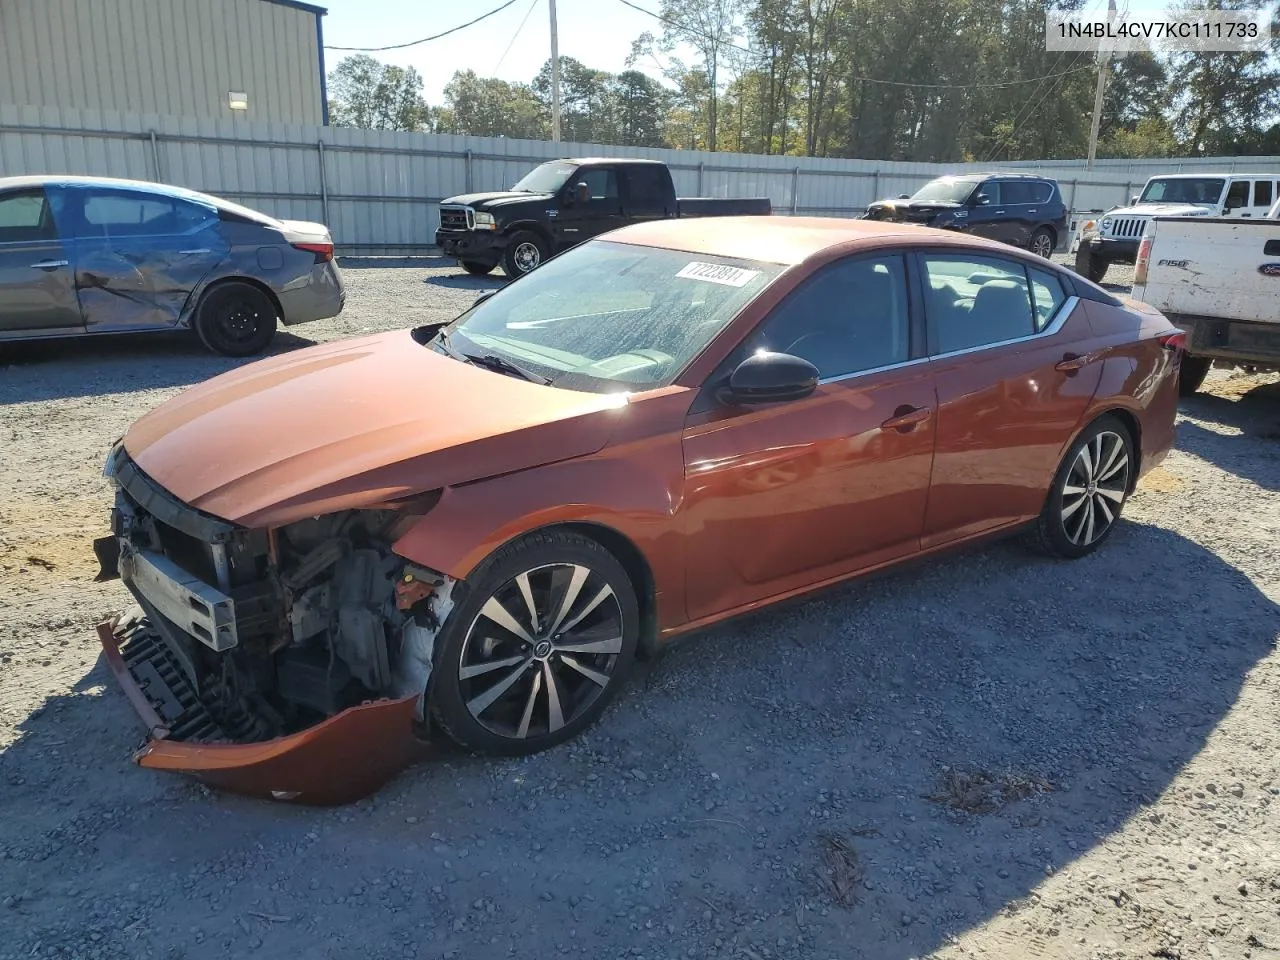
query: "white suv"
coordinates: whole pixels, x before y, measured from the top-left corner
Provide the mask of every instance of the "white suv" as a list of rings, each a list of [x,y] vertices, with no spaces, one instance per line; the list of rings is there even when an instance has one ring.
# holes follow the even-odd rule
[[[1174,174],[1157,176],[1148,180],[1141,194],[1133,198],[1130,206],[1110,210],[1098,220],[1085,222],[1075,250],[1076,271],[1094,282],[1100,282],[1112,262],[1134,264],[1139,243],[1149,221],[1153,216],[1200,217],[1266,217],[1272,205],[1280,199],[1280,174],[1238,174]]]

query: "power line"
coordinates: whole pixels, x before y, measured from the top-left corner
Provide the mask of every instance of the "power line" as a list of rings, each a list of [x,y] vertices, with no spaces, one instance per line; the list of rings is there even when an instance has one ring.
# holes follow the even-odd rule
[[[531,14],[538,4],[539,0],[533,0],[523,19],[521,21],[507,46],[492,71],[492,75],[496,75],[509,52],[523,30]]]
[[[1002,88],[1032,83],[1038,83],[1085,70],[1092,70],[1091,65],[1042,76],[1017,80],[986,83],[960,84],[917,83],[886,80],[862,76],[852,76],[849,80],[889,86],[923,89],[938,89],[953,90]],[[717,38],[709,34],[702,33],[638,5],[630,0],[617,0],[622,4],[669,25],[677,27],[683,31],[713,41],[718,41],[721,45],[749,53],[756,53],[750,47]]]
[[[518,0],[508,0],[500,6],[472,20],[437,34],[405,43],[376,47],[357,47],[335,46],[326,45],[325,49],[340,51],[357,52],[380,52],[407,48],[444,37],[457,32],[488,18],[513,5]]]

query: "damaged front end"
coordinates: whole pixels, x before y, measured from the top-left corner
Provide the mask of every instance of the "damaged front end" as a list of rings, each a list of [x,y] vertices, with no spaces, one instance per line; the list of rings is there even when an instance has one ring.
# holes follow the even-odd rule
[[[185,506],[140,471],[119,443],[112,451],[106,471],[117,487],[111,536],[94,544],[107,578],[117,572],[140,605],[144,616],[103,623],[97,628],[110,665],[148,728],[149,741],[134,757],[140,765],[183,772],[233,792],[309,803],[343,803],[375,789],[425,751],[426,695],[436,634],[453,605],[454,580],[397,557],[388,547],[417,516],[401,510],[357,510],[316,517],[271,530],[248,530]]]

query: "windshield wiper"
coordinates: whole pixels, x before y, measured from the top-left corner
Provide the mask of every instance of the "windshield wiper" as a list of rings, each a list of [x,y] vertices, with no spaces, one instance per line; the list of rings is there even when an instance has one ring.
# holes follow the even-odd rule
[[[528,381],[547,385],[551,383],[551,379],[535,373],[499,356],[492,354],[475,355],[462,353],[462,357],[473,364],[502,373],[517,376]]]

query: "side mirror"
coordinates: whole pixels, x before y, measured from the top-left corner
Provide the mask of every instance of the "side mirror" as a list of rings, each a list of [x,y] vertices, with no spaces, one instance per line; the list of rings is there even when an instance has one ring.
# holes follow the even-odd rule
[[[820,375],[819,370],[807,360],[790,354],[761,351],[745,358],[731,373],[727,385],[719,391],[719,397],[724,402],[736,405],[745,405],[797,400],[811,395],[816,389]]]
[[[909,200],[911,195],[904,193],[899,195],[898,195],[897,199],[904,200]]]
[[[973,200],[973,205],[978,206],[989,205],[991,201],[989,195],[978,193]]]
[[[575,199],[578,204],[585,204],[589,202],[591,198],[590,188],[588,184],[584,182],[578,182],[575,187]]]
[[[1129,205],[1134,205],[1138,204],[1139,200],[1139,195],[1133,195],[1129,201]]]

